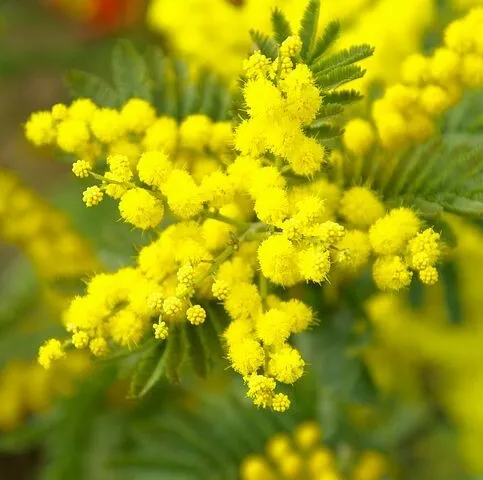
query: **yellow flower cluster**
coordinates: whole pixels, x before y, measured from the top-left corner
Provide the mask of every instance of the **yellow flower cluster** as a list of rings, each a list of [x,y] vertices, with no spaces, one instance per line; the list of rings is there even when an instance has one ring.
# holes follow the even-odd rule
[[[63,151],[76,157],[77,161],[73,169],[75,175],[81,178],[87,177],[93,165],[98,161],[104,160],[106,152],[113,156],[121,153],[128,157],[131,167],[135,167],[141,153],[161,150],[169,155],[175,156],[179,165],[196,162],[197,158],[206,152],[222,154],[227,150],[232,137],[230,122],[213,122],[203,115],[195,115],[188,117],[179,125],[173,118],[165,116],[157,116],[155,109],[149,102],[138,98],[131,99],[120,109],[99,107],[91,100],[86,97],[74,101],[70,106],[56,104],[51,110],[33,113],[25,125],[25,135],[30,142],[37,146],[53,145]],[[213,168],[213,162],[197,166],[200,170]]]
[[[0,371],[0,430],[12,430],[19,426],[30,414],[44,411],[49,408],[54,398],[60,395],[64,396],[69,394],[73,391],[76,380],[85,375],[90,368],[90,361],[87,356],[77,352],[73,352],[66,356],[63,362],[48,371],[43,368],[35,362],[19,360],[11,362]]]
[[[444,35],[444,46],[439,48],[430,56],[415,54],[408,57],[402,65],[402,81],[388,88],[383,98],[373,103],[372,115],[375,126],[375,131],[369,122],[359,119],[352,120],[348,123],[344,137],[344,146],[355,155],[363,155],[369,151],[377,136],[383,148],[392,151],[399,151],[411,144],[424,141],[435,133],[436,120],[459,100],[462,94],[463,88],[478,88],[483,86],[483,37],[480,32],[483,25],[483,8],[477,8],[469,12],[466,16],[451,23],[446,29]]]
[[[65,215],[55,209],[32,190],[23,185],[17,177],[5,169],[0,169],[0,237],[7,243],[13,244],[23,251],[30,259],[42,279],[49,281],[68,278],[78,278],[98,268],[98,264],[90,247],[85,240],[74,231]]]
[[[431,228],[421,230],[422,222],[412,210],[404,207],[392,209],[386,213],[384,206],[372,191],[364,187],[353,187],[344,192],[341,199],[339,213],[348,224],[359,228],[348,230],[338,245],[339,253],[338,261],[343,265],[345,264],[355,270],[367,264],[371,253],[377,256],[373,266],[373,277],[376,284],[381,290],[399,290],[409,286],[413,274],[411,270],[417,271],[422,282],[431,286],[438,281],[438,273],[435,267],[440,258],[442,245],[439,234]]]
[[[266,455],[254,454],[245,458],[240,468],[241,480],[340,480],[345,477],[354,480],[381,480],[388,472],[387,460],[378,452],[368,451],[360,454],[351,470],[345,475],[338,469],[336,454],[322,443],[320,426],[314,421],[309,421],[298,425],[290,436],[285,433],[274,435],[266,445]]]

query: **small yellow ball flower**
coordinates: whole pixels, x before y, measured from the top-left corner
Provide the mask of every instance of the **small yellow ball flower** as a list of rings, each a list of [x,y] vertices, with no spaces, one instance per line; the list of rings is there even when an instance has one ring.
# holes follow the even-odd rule
[[[290,407],[291,402],[290,401],[287,395],[286,395],[282,393],[278,393],[276,394],[275,394],[272,400],[272,409],[277,412],[283,412],[287,411]]]
[[[48,145],[54,143],[56,131],[54,127],[53,118],[50,112],[44,111],[32,113],[25,126],[25,134],[27,139],[36,146]]]
[[[212,293],[214,297],[221,301],[222,301],[226,300],[230,292],[229,286],[226,282],[221,280],[218,280],[213,283],[212,288]]]
[[[259,316],[256,322],[257,337],[267,345],[279,346],[290,336],[292,323],[288,314],[281,310],[273,308]]]
[[[419,275],[421,282],[427,285],[433,285],[437,283],[439,276],[438,277],[438,272],[436,268],[432,266],[427,267],[427,268],[420,270]]]
[[[258,455],[252,455],[244,459],[241,469],[241,480],[275,480],[276,477],[269,463],[262,456]]]
[[[76,177],[81,178],[87,178],[92,168],[90,163],[84,160],[79,160],[75,162],[74,163],[72,167],[72,171]]]
[[[265,358],[265,354],[263,349],[259,342],[249,337],[247,337],[236,342],[232,342],[229,346],[228,351],[228,355],[232,368],[237,372],[244,376],[248,376],[256,372],[263,365]]]
[[[53,360],[57,360],[64,357],[65,355],[62,345],[57,339],[51,339],[47,341],[39,348],[38,359],[39,364],[46,369],[49,369]]]
[[[93,114],[98,108],[92,100],[88,98],[79,98],[73,102],[68,109],[68,114],[70,118],[73,118],[78,120],[87,121],[91,118]]]
[[[202,151],[211,136],[212,123],[209,117],[205,115],[198,114],[186,117],[180,126],[179,133],[182,147],[193,150]]]
[[[183,302],[178,298],[174,296],[170,296],[164,300],[163,306],[163,310],[166,315],[171,316],[175,316],[181,312],[183,306]]]
[[[162,294],[159,292],[154,292],[149,295],[147,302],[149,309],[153,311],[155,313],[161,313],[163,309],[163,302],[164,300]]]
[[[119,211],[122,218],[136,227],[144,230],[150,228],[155,228],[161,221],[164,215],[164,208],[163,203],[145,189],[141,188],[134,188],[128,190],[121,198],[119,205]]]
[[[301,449],[306,451],[310,450],[316,446],[320,442],[322,434],[319,424],[314,421],[310,421],[299,425],[294,432],[294,436],[295,442],[299,447]]]
[[[103,200],[104,194],[102,190],[97,186],[92,186],[85,189],[83,193],[83,201],[87,207],[91,207],[99,204]]]
[[[153,106],[146,100],[138,98],[131,98],[122,108],[120,114],[122,123],[125,129],[128,131],[136,133],[143,133],[147,128],[153,124],[156,118],[156,112]]]
[[[99,357],[105,356],[108,353],[109,349],[107,342],[104,337],[97,337],[93,339],[89,342],[89,347],[94,356]]]
[[[150,151],[143,153],[137,165],[137,169],[140,180],[148,185],[153,186],[157,188],[161,188],[162,184],[165,183],[172,169],[172,165],[167,156],[167,155],[160,151]]]
[[[302,46],[302,42],[299,36],[291,35],[285,39],[282,43],[280,47],[280,54],[284,56],[293,57],[297,56],[301,52]]]
[[[284,345],[279,349],[275,350],[275,352],[270,355],[269,366],[270,375],[273,375],[276,380],[283,383],[292,384],[296,381],[303,375],[305,363],[298,350],[288,345]]]
[[[57,121],[62,120],[68,115],[69,111],[68,107],[65,104],[59,103],[53,106],[51,110],[52,118]]]
[[[59,123],[57,133],[57,145],[64,151],[70,153],[75,153],[81,151],[88,143],[90,139],[90,134],[86,122],[81,120],[73,119],[68,118]]]
[[[160,322],[153,325],[154,333],[155,338],[159,340],[164,340],[168,337],[169,331],[166,322],[162,321],[158,321]]]
[[[381,290],[400,290],[409,286],[412,278],[412,273],[401,257],[397,256],[384,256],[377,259],[373,266],[373,277],[376,284]]]
[[[89,335],[85,332],[81,330],[79,330],[72,335],[72,344],[73,344],[75,348],[80,349],[86,348],[88,345],[90,340]]]
[[[284,235],[274,235],[263,241],[258,250],[258,257],[263,275],[275,283],[285,286],[291,286],[302,280],[299,272],[296,260],[296,251],[294,246],[291,241],[287,239]]]
[[[189,322],[193,325],[199,325],[205,322],[206,316],[206,311],[199,305],[194,305],[187,309],[186,316]]]
[[[343,193],[340,203],[340,213],[345,220],[359,228],[369,227],[385,214],[385,210],[384,205],[379,199],[376,194],[366,187],[361,187],[357,186],[351,188]]]
[[[375,140],[375,135],[372,127],[370,123],[361,119],[353,119],[346,124],[343,136],[343,143],[346,149],[358,156],[362,156],[369,152],[373,145]]]

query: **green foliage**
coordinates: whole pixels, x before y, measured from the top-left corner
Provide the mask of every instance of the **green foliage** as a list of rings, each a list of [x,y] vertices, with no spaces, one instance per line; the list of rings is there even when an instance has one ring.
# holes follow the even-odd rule
[[[253,41],[264,56],[273,60],[277,58],[278,52],[278,46],[275,40],[264,34],[258,31],[250,30],[250,34]]]
[[[310,58],[311,63],[316,63],[318,59],[328,51],[331,46],[335,43],[338,38],[340,34],[341,27],[339,21],[330,21],[326,27],[321,37],[317,41],[314,47],[312,54]]]
[[[341,50],[325,58],[322,58],[313,62],[312,67],[313,72],[320,75],[322,74],[326,74],[331,71],[339,68],[351,65],[372,56],[374,52],[374,48],[366,44],[353,46],[348,49]]]
[[[191,114],[200,113],[205,114],[216,121],[228,119],[230,111],[231,95],[226,85],[213,74],[202,71],[193,79],[185,62],[165,55],[159,48],[149,46],[144,53],[139,52],[132,44],[126,41],[121,41],[115,47],[112,58],[112,83],[93,75],[78,71],[69,72],[66,77],[66,81],[73,98],[86,97],[92,98],[97,104],[104,107],[119,108],[129,99],[135,97],[151,101],[159,113],[172,116],[180,120]]]
[[[302,41],[302,49],[300,55],[303,60],[307,60],[310,56],[316,39],[320,10],[320,0],[310,0],[304,12],[301,23],[299,34]]]
[[[289,23],[282,11],[276,7],[275,7],[272,13],[271,19],[272,23],[272,27],[274,34],[274,38],[279,45],[287,38],[292,34],[291,28]]]

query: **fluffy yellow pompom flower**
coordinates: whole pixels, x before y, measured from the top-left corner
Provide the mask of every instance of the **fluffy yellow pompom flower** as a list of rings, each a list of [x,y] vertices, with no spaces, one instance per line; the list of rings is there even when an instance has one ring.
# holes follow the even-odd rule
[[[161,221],[164,214],[163,203],[146,190],[141,188],[134,188],[128,190],[121,198],[119,205],[119,211],[122,219],[138,228],[142,229],[155,228]]]
[[[400,290],[408,286],[411,282],[412,274],[407,265],[400,256],[384,256],[377,259],[373,266],[373,277],[376,284],[381,290]]]
[[[156,112],[153,106],[146,100],[138,98],[131,98],[122,108],[120,114],[122,124],[126,130],[136,133],[143,133],[155,120],[156,116]]]
[[[79,160],[75,162],[74,163],[72,167],[72,171],[76,177],[81,178],[87,178],[92,168],[90,163],[84,160]]]
[[[256,327],[257,337],[267,345],[279,345],[286,341],[290,335],[292,323],[288,314],[282,310],[274,308],[269,310],[257,318]]]
[[[27,139],[36,146],[48,145],[53,143],[55,139],[55,132],[53,119],[50,112],[46,111],[41,111],[32,114],[27,122],[25,126],[25,134]]]
[[[378,198],[375,193],[365,187],[353,187],[344,192],[341,199],[339,211],[343,218],[350,223],[359,228],[369,227],[385,214],[385,210],[384,205]]]
[[[289,203],[287,193],[281,189],[272,188],[259,193],[257,196],[254,208],[257,215],[261,221],[270,225],[274,225],[279,226],[288,215],[289,207]]]
[[[319,425],[314,421],[310,421],[299,425],[295,430],[294,435],[294,439],[296,444],[301,450],[305,451],[309,451],[319,443],[321,439],[322,435],[321,429]]]
[[[388,255],[400,252],[409,240],[417,234],[421,224],[421,222],[417,216],[412,210],[402,207],[403,208],[394,209],[380,219],[370,228],[369,235],[372,248],[378,254]]]
[[[169,117],[159,117],[152,125],[148,127],[142,140],[142,145],[146,151],[163,151],[170,155],[174,153],[176,147],[178,136],[178,126],[175,120]]]
[[[263,241],[258,250],[258,257],[263,275],[275,283],[285,286],[291,286],[302,280],[299,272],[296,260],[296,249],[290,240],[285,235],[274,235]]]
[[[233,201],[235,190],[234,185],[229,176],[218,170],[208,175],[204,176],[200,186],[205,201],[208,201],[213,208],[220,208]]]
[[[288,314],[291,322],[290,327],[291,332],[295,333],[299,333],[306,330],[313,322],[313,313],[311,308],[304,303],[296,299],[292,299],[287,302],[282,302],[276,307]]]
[[[356,155],[361,156],[369,152],[375,141],[375,135],[372,127],[370,123],[361,119],[352,119],[345,126],[345,130],[343,136],[343,143],[346,149]]]
[[[269,366],[270,375],[273,375],[276,380],[283,383],[291,384],[298,380],[303,375],[305,363],[301,356],[299,351],[289,345],[285,345],[270,355]]]
[[[301,137],[298,142],[294,142],[292,145],[290,154],[288,157],[288,161],[294,173],[305,176],[310,176],[319,171],[324,160],[325,151],[323,147],[318,143],[316,139],[308,137]]]
[[[270,81],[264,78],[260,78],[248,81],[244,89],[244,97],[250,113],[251,117],[262,119],[275,119],[282,114],[282,110],[283,106],[281,93]]]
[[[254,284],[246,283],[238,283],[229,293],[224,303],[224,306],[231,318],[235,319],[246,319],[257,316],[261,309],[262,304],[260,295],[258,289]]]
[[[102,190],[97,186],[92,186],[85,189],[83,193],[83,201],[87,207],[91,207],[99,204],[103,200],[104,194]]]
[[[51,339],[47,341],[39,348],[38,359],[39,364],[46,369],[50,368],[52,361],[59,359],[64,357],[65,355],[62,345],[57,339]]]
[[[429,266],[419,271],[419,277],[421,281],[421,282],[427,285],[433,285],[437,283],[439,277],[438,272],[436,268],[432,266]]]
[[[300,273],[305,280],[320,283],[325,281],[330,270],[331,263],[330,256],[330,252],[319,246],[311,246],[298,252],[297,261]]]
[[[148,185],[160,188],[164,182],[165,183],[172,169],[172,165],[166,154],[160,151],[149,151],[144,153],[143,153],[137,164],[137,169],[140,180]]]
[[[72,103],[68,109],[68,113],[69,117],[87,122],[91,118],[93,114],[97,109],[96,105],[91,99],[87,98],[79,98],[72,102]],[[64,113],[63,117],[67,116]]]
[[[57,133],[57,138],[56,140],[59,147],[64,151],[70,153],[74,153],[79,151],[86,146],[90,138],[90,134],[85,121],[73,119],[67,119],[59,123]]]
[[[337,247],[339,253],[337,259],[340,264],[346,269],[354,272],[367,264],[371,253],[371,247],[368,234],[359,230],[348,230],[343,238],[339,243]]]
[[[192,217],[200,213],[203,205],[203,199],[199,188],[192,177],[186,170],[174,169],[170,174],[162,189],[163,193],[166,195],[168,204],[172,212],[177,216],[183,219]]]
[[[120,113],[117,110],[109,108],[102,108],[95,111],[90,121],[90,126],[93,134],[102,142],[108,144],[112,143],[118,140],[125,132]]]
[[[186,316],[189,322],[193,325],[198,325],[203,324],[206,318],[206,311],[199,305],[194,305],[187,309]]]
[[[82,349],[87,347],[89,343],[89,336],[85,331],[79,330],[81,331],[75,332],[72,336],[72,343],[76,349]]]
[[[256,372],[263,364],[265,360],[265,354],[263,348],[255,339],[247,337],[238,342],[234,342],[229,345],[228,354],[233,369],[244,376],[250,375]]]
[[[241,480],[275,480],[275,476],[268,462],[261,456],[255,455],[251,455],[244,460],[241,469]]]
[[[186,117],[180,126],[179,133],[182,147],[198,151],[203,150],[203,147],[211,136],[212,122],[206,115],[197,114]]]
[[[387,473],[388,466],[385,458],[379,452],[364,452],[361,457],[355,468],[353,475],[354,480],[377,480],[384,477]]]
[[[245,379],[248,389],[247,396],[253,400],[254,405],[265,408],[270,405],[276,385],[275,379],[262,375],[253,374],[246,378]]]

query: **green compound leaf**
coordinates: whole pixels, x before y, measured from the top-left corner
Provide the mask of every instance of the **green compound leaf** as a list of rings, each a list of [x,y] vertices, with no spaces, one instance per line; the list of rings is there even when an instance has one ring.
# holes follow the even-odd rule
[[[335,69],[326,73],[320,73],[315,76],[316,82],[322,90],[331,90],[339,87],[344,84],[363,77],[366,71],[362,69],[359,65],[350,65]]]
[[[142,55],[138,52],[130,42],[124,41],[120,41],[114,49],[112,59],[112,70],[114,83],[122,103],[124,103],[131,98],[135,97],[147,100],[152,102],[152,90],[153,82],[149,75],[146,62]]]
[[[278,57],[278,45],[273,39],[266,35],[258,31],[250,30],[250,34],[253,41],[260,50],[262,54],[271,59],[274,60]]]
[[[300,55],[302,59],[307,60],[310,56],[316,38],[320,11],[320,0],[310,0],[305,10],[302,20],[299,35],[302,41],[302,49]]]
[[[165,360],[164,355],[166,347],[166,342],[164,341],[154,346],[144,353],[136,366],[136,368],[132,376],[129,391],[129,397],[137,398],[146,395],[160,380],[164,372],[164,368]]]
[[[77,70],[73,70],[66,73],[65,80],[70,93],[73,98],[90,98],[99,106],[112,108],[120,106],[119,96],[112,86],[108,82],[101,78],[85,72]]]
[[[186,343],[187,351],[187,355],[194,372],[199,376],[203,378],[207,377],[208,365],[207,355],[201,339],[199,330],[203,326],[194,326],[186,322],[183,329],[184,331],[184,336]]]
[[[335,69],[354,64],[373,55],[374,51],[374,47],[366,44],[349,47],[351,48],[341,50],[333,54],[314,63],[311,67],[312,71],[318,74],[327,73]]]
[[[292,35],[291,27],[287,19],[280,9],[279,10],[276,6],[272,12],[271,18],[273,33],[274,31],[274,37],[277,43],[282,44],[285,39]]]
[[[334,103],[337,104],[346,105],[360,100],[364,97],[360,92],[350,89],[352,90],[340,90],[328,93],[323,96],[323,100],[324,104]]]
[[[316,63],[320,57],[327,52],[327,51],[337,40],[340,34],[341,28],[339,21],[332,21],[327,24],[321,37],[317,41],[314,47],[312,55],[310,57],[310,63]]]
[[[182,334],[181,328],[175,326],[170,329],[168,337],[166,341],[165,360],[165,374],[168,380],[173,383],[179,383],[179,373],[187,348],[186,342]]]

